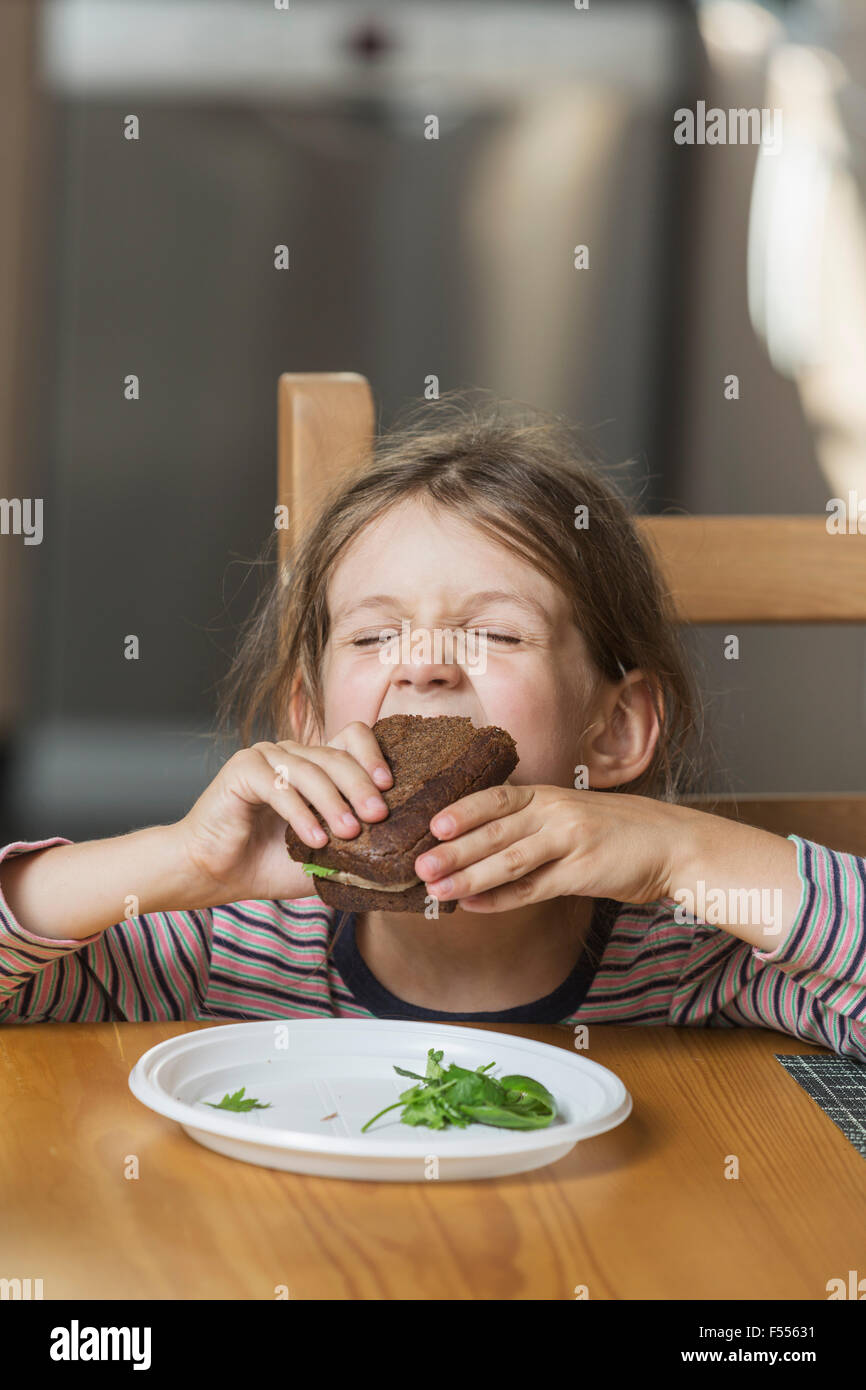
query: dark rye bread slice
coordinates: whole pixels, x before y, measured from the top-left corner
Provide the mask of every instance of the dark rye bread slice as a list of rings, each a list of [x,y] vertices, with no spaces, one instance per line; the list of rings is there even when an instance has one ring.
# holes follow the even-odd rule
[[[346,841],[332,835],[328,825],[314,809],[313,813],[330,839],[323,848],[312,848],[299,839],[290,825],[284,835],[291,859],[349,872],[384,885],[415,879],[414,861],[419,855],[439,842],[429,829],[430,818],[446,805],[474,791],[504,782],[519,761],[515,742],[507,732],[493,725],[477,730],[468,717],[396,715],[377,721],[372,730],[393,773],[394,786],[381,792],[390,813],[384,821],[372,823],[362,821],[360,834]],[[399,911],[424,912],[427,893],[423,881],[401,892],[380,892],[316,876],[316,891],[326,904],[349,911]],[[438,912],[455,911],[455,901],[441,903]]]

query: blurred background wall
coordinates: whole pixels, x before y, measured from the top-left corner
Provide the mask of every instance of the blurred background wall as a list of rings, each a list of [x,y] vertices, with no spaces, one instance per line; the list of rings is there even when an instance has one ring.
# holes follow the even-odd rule
[[[860,357],[866,343],[866,299],[860,285],[866,120],[866,12],[856,3],[594,3],[584,12],[562,3],[295,3],[283,13],[255,0],[7,0],[0,8],[0,293],[0,497],[45,499],[42,544],[0,534],[0,831],[11,837],[108,835],[182,815],[220,765],[210,742],[215,690],[259,581],[247,568],[274,523],[276,382],[281,371],[359,371],[371,380],[383,428],[434,372],[442,389],[471,384],[567,414],[625,474],[637,506],[713,513],[823,513],[828,498],[866,484]],[[738,791],[861,790],[866,743],[866,645],[859,627],[742,629],[740,661],[724,661],[720,628],[693,631],[720,751],[719,788]],[[786,140],[774,156],[752,145],[680,146],[672,140],[676,108],[781,106]],[[274,270],[274,246],[290,246],[291,270]],[[573,247],[590,246],[590,269],[574,270]],[[140,635],[140,660],[124,659],[124,638]],[[127,374],[140,377],[140,400],[123,398]],[[439,140],[423,138],[428,113],[440,116]],[[140,139],[123,138],[127,115],[139,117]],[[739,376],[739,400],[724,398],[728,373]]]

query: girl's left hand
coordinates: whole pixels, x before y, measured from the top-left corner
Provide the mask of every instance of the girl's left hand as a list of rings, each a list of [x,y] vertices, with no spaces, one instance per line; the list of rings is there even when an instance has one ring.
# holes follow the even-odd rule
[[[607,897],[630,903],[652,902],[669,896],[674,860],[688,836],[690,818],[702,815],[689,808],[636,795],[569,789],[553,785],[529,786],[504,784],[473,793],[450,804],[430,820],[430,829],[444,842],[415,859],[415,870],[438,899],[457,899],[460,908],[497,913],[560,896]]]

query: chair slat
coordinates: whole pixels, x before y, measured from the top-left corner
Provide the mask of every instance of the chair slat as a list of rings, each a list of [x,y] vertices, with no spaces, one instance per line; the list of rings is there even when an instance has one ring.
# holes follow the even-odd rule
[[[683,621],[695,623],[725,623],[866,622],[866,534],[829,534],[824,516],[651,516],[638,518],[639,529],[652,546]]]
[[[278,502],[289,510],[289,527],[279,532],[279,557],[281,566],[304,532],[307,523],[330,488],[359,462],[372,443],[375,419],[374,403],[368,380],[358,373],[337,372],[333,373],[283,373],[278,380]]]
[[[688,801],[692,806],[785,836],[792,833],[836,850],[866,857],[866,795],[850,794],[766,794],[735,798],[699,797]]]

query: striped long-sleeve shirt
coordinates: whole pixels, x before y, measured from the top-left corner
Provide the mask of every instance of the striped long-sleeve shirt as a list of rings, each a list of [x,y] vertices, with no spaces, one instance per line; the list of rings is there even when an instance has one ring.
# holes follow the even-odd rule
[[[18,923],[0,892],[0,1023],[119,1020],[246,1020],[300,1017],[368,1017],[450,1021],[664,1024],[710,1027],[766,1026],[827,1047],[844,1056],[866,1062],[866,860],[830,850],[794,835],[802,894],[796,920],[770,952],[753,947],[719,927],[693,922],[671,898],[637,906],[597,898],[587,939],[572,971],[556,990],[533,1003],[496,1012],[468,1014],[433,1011],[400,1000],[374,977],[356,946],[353,914],[338,913],[315,898],[269,901],[247,900],[212,908],[153,912],[129,918],[79,941],[40,938]],[[49,840],[10,843],[0,857],[71,842],[56,836]]]

